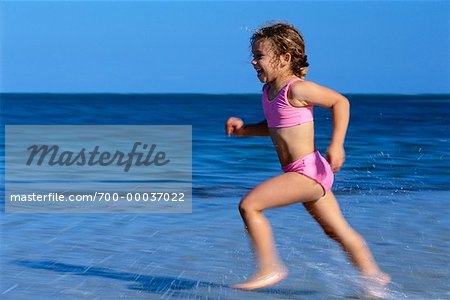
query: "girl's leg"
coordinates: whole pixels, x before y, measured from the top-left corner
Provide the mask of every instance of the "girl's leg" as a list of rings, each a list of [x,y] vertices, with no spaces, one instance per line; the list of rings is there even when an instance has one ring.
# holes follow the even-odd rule
[[[284,206],[295,203],[318,200],[323,194],[323,189],[317,182],[303,175],[291,171],[268,180],[259,185],[243,198],[239,207],[240,212],[251,239],[259,267],[258,272],[246,282],[233,286],[233,287],[247,290],[259,288],[273,284],[282,279],[287,275],[285,268],[278,257],[275,248],[270,225],[268,221],[261,212],[265,209]]]
[[[332,192],[328,191],[325,196],[324,196],[318,200],[305,203],[303,204],[307,210],[322,227],[325,233],[331,238],[337,241],[342,247],[356,266],[361,272],[363,276],[377,280],[380,284],[384,285],[390,283],[390,277],[381,271],[375,262],[363,238],[355,231],[351,228],[344,218],[339,208],[339,206]]]

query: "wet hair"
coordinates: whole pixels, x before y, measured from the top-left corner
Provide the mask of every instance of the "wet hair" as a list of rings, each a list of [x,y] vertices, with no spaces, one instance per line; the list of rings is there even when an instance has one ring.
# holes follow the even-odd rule
[[[279,62],[279,57],[284,54],[288,53],[291,54],[291,69],[295,76],[304,79],[307,73],[309,64],[307,61],[307,56],[305,53],[305,45],[303,37],[299,31],[292,25],[285,23],[274,23],[274,24],[263,27],[254,32],[250,40],[251,47],[256,42],[260,40],[267,40],[271,42],[273,51],[276,58],[276,62]]]

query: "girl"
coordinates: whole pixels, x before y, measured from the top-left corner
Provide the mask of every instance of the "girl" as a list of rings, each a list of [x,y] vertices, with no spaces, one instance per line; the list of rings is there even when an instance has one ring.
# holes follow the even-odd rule
[[[258,124],[246,125],[240,118],[230,117],[224,125],[227,135],[244,136],[270,136],[275,147],[284,174],[272,178],[257,186],[240,201],[239,210],[252,241],[259,267],[258,271],[247,281],[233,286],[238,289],[253,290],[274,284],[286,277],[288,272],[278,256],[275,248],[270,225],[262,212],[266,209],[284,206],[300,202],[322,227],[327,235],[339,243],[365,278],[382,285],[390,283],[390,277],[379,269],[362,237],[350,227],[342,215],[337,202],[331,190],[335,172],[339,171],[345,159],[344,141],[349,120],[349,102],[345,97],[334,91],[311,82],[304,80],[308,65],[303,37],[292,25],[279,23],[271,26],[261,28],[252,35],[251,42],[253,57],[251,63],[256,71],[258,79],[264,84],[263,90],[262,103],[266,120]],[[326,153],[326,161],[315,148],[314,137],[313,108],[314,104],[331,109],[333,113],[333,131],[330,145]]]

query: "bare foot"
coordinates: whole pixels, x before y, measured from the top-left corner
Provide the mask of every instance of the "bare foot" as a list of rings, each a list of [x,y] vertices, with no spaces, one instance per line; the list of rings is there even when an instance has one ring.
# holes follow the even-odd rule
[[[389,275],[384,273],[380,271],[380,272],[377,273],[373,275],[367,275],[363,277],[367,283],[374,285],[383,286],[384,286],[388,285],[391,281],[391,279]]]
[[[387,291],[386,286],[390,283],[391,279],[390,276],[380,271],[379,273],[372,275],[363,277],[365,283],[364,286],[364,290],[365,296],[371,299],[375,298],[376,299],[385,298],[387,293]]]
[[[259,272],[252,277],[252,278],[247,281],[243,283],[233,285],[232,288],[246,290],[252,290],[270,286],[282,280],[287,277],[288,273],[287,268],[282,268],[267,272]]]

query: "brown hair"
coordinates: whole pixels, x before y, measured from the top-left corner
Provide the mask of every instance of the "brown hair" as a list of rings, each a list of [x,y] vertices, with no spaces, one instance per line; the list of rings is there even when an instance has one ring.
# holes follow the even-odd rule
[[[269,40],[272,44],[274,53],[276,57],[277,61],[279,61],[279,56],[287,53],[291,54],[291,71],[298,77],[304,79],[307,73],[309,64],[307,61],[307,56],[305,53],[305,45],[303,37],[299,31],[292,25],[285,23],[275,23],[275,24],[263,27],[254,32],[250,40],[252,46],[257,41],[263,39]]]

